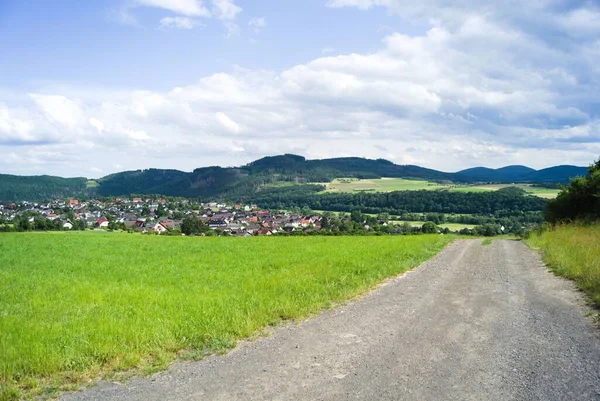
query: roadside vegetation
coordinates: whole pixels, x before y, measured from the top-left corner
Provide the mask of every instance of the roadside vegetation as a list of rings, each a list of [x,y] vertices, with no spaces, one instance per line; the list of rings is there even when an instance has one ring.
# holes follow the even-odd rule
[[[382,280],[411,269],[436,254],[452,240],[452,236],[434,235],[391,237],[221,238],[161,237],[86,231],[65,233],[6,233],[0,237],[0,399],[7,400],[37,396],[50,397],[60,390],[73,389],[119,372],[151,372],[164,368],[176,357],[197,358],[232,347],[237,340],[261,334],[264,328],[287,319],[301,318],[363,293]]]
[[[530,233],[525,241],[532,247],[541,249],[545,261],[555,273],[575,281],[580,289],[588,295],[596,307],[600,308],[600,159],[589,167],[589,175],[585,177],[578,177],[572,180],[570,184],[562,190],[556,199],[549,201],[545,214],[549,224],[547,228]]]
[[[593,225],[572,224],[558,225],[550,229],[531,233],[526,240],[527,244],[542,251],[544,260],[554,273],[575,281],[579,288],[587,294],[596,307],[600,309],[600,222]]]

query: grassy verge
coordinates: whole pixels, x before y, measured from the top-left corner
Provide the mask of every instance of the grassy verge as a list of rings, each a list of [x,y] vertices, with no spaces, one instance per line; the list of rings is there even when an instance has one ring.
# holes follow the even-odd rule
[[[545,261],[554,273],[575,281],[580,289],[588,295],[595,306],[600,308],[600,223],[593,226],[574,225],[562,225],[548,231],[532,233],[526,241],[531,247],[541,249]]]
[[[35,234],[0,234],[0,400],[41,395],[45,397],[122,371],[152,372],[165,367],[176,357],[200,358],[207,353],[224,350],[234,345],[236,340],[259,334],[264,327],[276,324],[282,320],[303,317],[364,292],[385,278],[396,275],[416,266],[441,250],[452,238],[448,236],[262,238],[207,238],[161,237],[120,234],[110,235],[94,235],[89,233]]]

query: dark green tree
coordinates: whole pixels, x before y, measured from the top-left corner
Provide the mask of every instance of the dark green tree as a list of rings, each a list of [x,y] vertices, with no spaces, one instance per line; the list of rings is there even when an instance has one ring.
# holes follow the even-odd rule
[[[431,222],[432,221],[428,221],[424,223],[421,228],[421,232],[426,233],[438,233],[438,229],[435,223]]]
[[[586,177],[579,177],[572,179],[569,185],[563,188],[556,199],[549,201],[545,213],[545,217],[549,222],[554,223],[565,221],[581,220],[588,222],[595,221],[600,219],[600,159],[593,164],[588,169],[589,175]]]

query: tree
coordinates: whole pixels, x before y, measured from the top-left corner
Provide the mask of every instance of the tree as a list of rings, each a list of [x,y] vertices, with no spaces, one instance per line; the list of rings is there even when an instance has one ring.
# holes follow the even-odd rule
[[[181,225],[181,232],[186,235],[197,235],[205,233],[209,230],[208,226],[196,217],[192,216],[187,216],[189,217],[184,218]]]
[[[421,228],[421,232],[426,233],[438,233],[438,229],[434,222],[430,222],[432,221],[428,221],[424,223]]]
[[[592,221],[600,220],[600,159],[593,164],[588,169],[589,175],[586,177],[579,177],[572,179],[569,185],[563,188],[557,197],[549,202],[546,209],[545,214],[546,219],[552,223],[575,220]]]

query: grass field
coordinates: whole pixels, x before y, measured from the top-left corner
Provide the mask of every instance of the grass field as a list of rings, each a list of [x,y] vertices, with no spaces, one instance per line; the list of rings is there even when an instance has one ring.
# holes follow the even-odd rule
[[[366,179],[364,180],[353,178],[342,178],[331,181],[331,183],[325,184],[327,188],[325,192],[346,192],[350,193],[363,191],[370,192],[386,192],[406,190],[436,190],[445,189],[456,192],[484,192],[495,191],[502,188],[511,187],[518,187],[524,189],[527,193],[544,198],[550,199],[556,197],[559,191],[558,189],[551,189],[536,187],[529,184],[504,184],[482,185],[452,185],[440,184],[433,182],[418,180],[410,180],[398,178]]]
[[[444,188],[446,186],[432,182],[417,180],[410,180],[398,178],[364,179],[346,178],[334,179],[331,183],[326,184],[326,192],[355,192],[359,191],[382,192],[386,192],[406,190],[419,190],[423,189],[432,190]]]
[[[553,199],[558,195],[559,191],[558,189],[553,189],[538,187],[533,186],[529,184],[492,184],[488,185],[459,186],[450,188],[451,191],[460,192],[484,192],[495,191],[499,189],[510,187],[516,187],[520,188],[524,190],[529,194],[548,199]]]
[[[588,295],[596,307],[600,308],[600,222],[594,226],[564,225],[551,230],[540,233],[532,233],[526,241],[531,247],[541,249],[545,261],[554,273],[575,281],[580,289]]]
[[[0,235],[0,400],[41,395],[46,398],[59,390],[75,388],[82,383],[108,377],[119,371],[150,372],[163,368],[176,357],[193,358],[232,347],[236,340],[260,334],[262,329],[286,319],[301,318],[363,293],[382,280],[412,268],[439,252],[453,238],[440,235],[393,237],[217,238],[163,237],[121,234],[82,233],[21,233]]]

